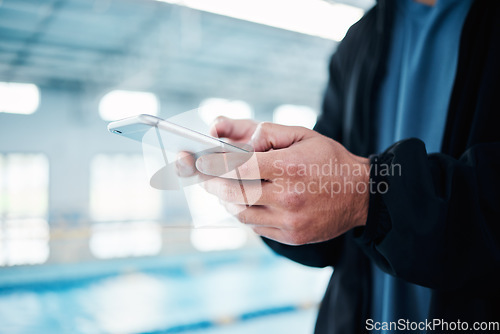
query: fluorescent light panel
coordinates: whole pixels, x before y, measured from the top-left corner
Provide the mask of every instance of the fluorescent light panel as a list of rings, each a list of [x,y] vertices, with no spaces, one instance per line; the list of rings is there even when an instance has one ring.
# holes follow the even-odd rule
[[[209,12],[265,25],[337,41],[342,40],[350,26],[362,17],[364,11],[359,8],[343,4],[331,3],[321,0],[156,0],[184,6],[198,10]]]

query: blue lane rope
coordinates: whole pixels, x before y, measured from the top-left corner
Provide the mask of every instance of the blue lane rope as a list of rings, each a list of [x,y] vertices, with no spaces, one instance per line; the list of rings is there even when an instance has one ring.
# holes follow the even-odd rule
[[[171,334],[182,333],[199,330],[205,330],[211,328],[228,325],[240,322],[250,321],[259,318],[281,314],[295,312],[316,306],[316,305],[307,303],[302,305],[292,305],[268,308],[244,313],[234,317],[224,317],[218,320],[204,320],[187,324],[178,325],[165,329],[148,332],[143,332],[139,334]]]

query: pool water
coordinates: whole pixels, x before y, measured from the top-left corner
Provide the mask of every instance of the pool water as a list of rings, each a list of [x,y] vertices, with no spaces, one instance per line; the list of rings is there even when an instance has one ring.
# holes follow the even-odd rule
[[[0,270],[0,333],[204,333],[208,334],[245,333],[302,334],[312,333],[318,305],[332,270],[306,268],[266,252],[255,252],[242,251],[199,254],[185,257],[155,258],[111,261],[85,264],[59,265],[5,269]]]

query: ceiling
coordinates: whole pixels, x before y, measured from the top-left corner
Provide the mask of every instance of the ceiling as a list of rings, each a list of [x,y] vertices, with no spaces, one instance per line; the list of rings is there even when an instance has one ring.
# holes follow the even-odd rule
[[[328,57],[337,44],[332,41],[195,10],[180,6],[149,0],[0,0],[0,81],[32,82],[45,87],[67,87],[101,89],[121,88],[236,98],[279,100],[289,103],[315,104],[325,84]]]

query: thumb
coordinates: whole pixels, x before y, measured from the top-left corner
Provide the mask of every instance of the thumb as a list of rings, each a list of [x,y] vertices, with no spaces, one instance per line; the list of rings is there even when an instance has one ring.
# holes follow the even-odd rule
[[[288,126],[267,122],[262,122],[257,127],[249,143],[254,148],[255,152],[263,152],[275,149],[287,148],[293,144],[311,136],[315,132],[306,128],[297,126]]]
[[[252,120],[248,119],[233,119],[222,116],[218,116],[211,126],[210,131],[210,135],[219,138],[227,138],[233,141],[248,140],[258,124]]]

